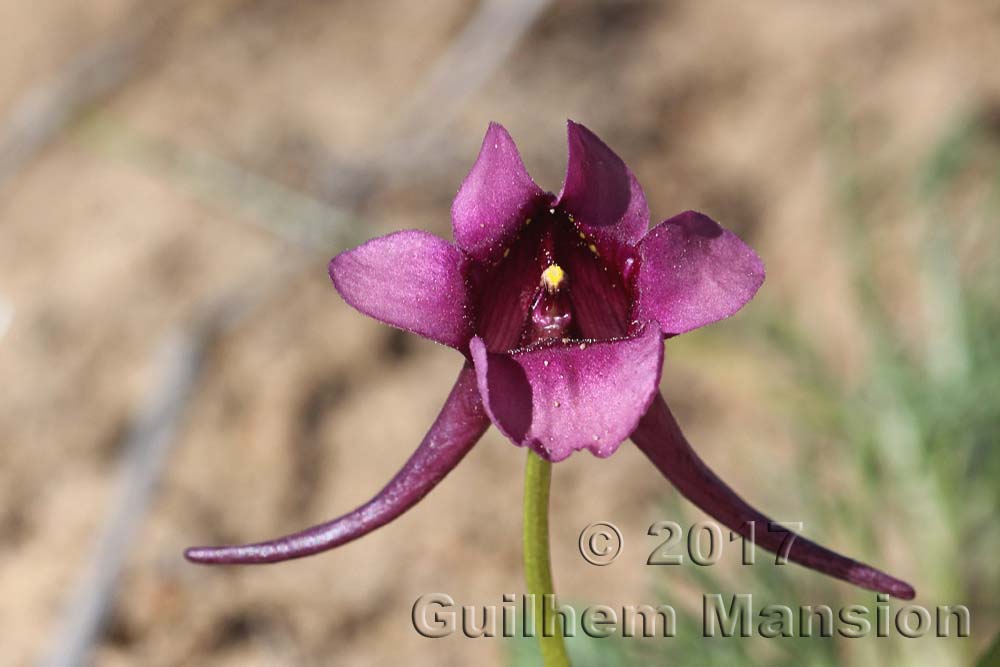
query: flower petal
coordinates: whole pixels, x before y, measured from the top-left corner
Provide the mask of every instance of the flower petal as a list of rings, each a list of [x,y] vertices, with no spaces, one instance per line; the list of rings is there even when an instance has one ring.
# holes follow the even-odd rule
[[[635,177],[622,160],[588,128],[568,120],[568,144],[569,154],[565,180],[557,205],[573,216],[577,224],[585,231],[601,240],[610,240],[632,245],[642,238],[649,225],[649,209],[641,187]]]
[[[190,561],[208,564],[243,564],[272,563],[306,556],[330,549],[358,538],[393,520],[415,505],[453,469],[480,438],[490,423],[483,409],[473,369],[467,364],[460,374],[441,412],[417,449],[399,472],[373,499],[351,512],[331,521],[300,532],[270,541],[239,546],[199,547],[188,549],[184,555]]]
[[[652,323],[633,338],[589,344],[582,343],[562,344],[508,355],[489,352],[478,337],[472,339],[470,347],[484,404],[494,424],[517,445],[530,447],[542,457],[551,461],[563,460],[574,451],[585,449],[600,457],[610,456],[633,430],[655,394],[659,383],[663,355],[662,332]]]
[[[651,230],[640,244],[637,314],[639,318],[656,320],[667,335],[682,333],[730,316],[751,299],[765,279],[765,267],[755,252],[734,234],[703,214],[688,210],[662,223]]]
[[[477,300],[475,304],[476,331],[483,339],[489,351],[508,351],[519,346],[533,300],[538,291],[541,273],[545,268],[541,247],[540,224],[525,225],[520,236],[507,247],[509,251],[502,261],[492,266],[479,265],[468,274]]]
[[[411,331],[443,344],[463,350],[471,335],[472,328],[467,312],[468,298],[464,275],[465,258],[460,251],[445,240],[423,231],[408,230],[373,239],[355,249],[343,252],[330,261],[329,273],[337,290],[346,302],[364,314],[396,327]]]
[[[573,316],[582,338],[607,339],[624,337],[628,333],[630,298],[627,283],[614,252],[606,248],[600,248],[588,238],[581,238],[573,227],[566,225],[561,227],[558,234],[557,257],[565,270],[568,284],[568,294],[573,306]]]
[[[684,436],[663,398],[658,393],[648,411],[639,424],[631,438],[661,472],[687,499],[729,528],[769,551],[782,554],[790,561],[865,588],[908,600],[915,596],[915,591],[910,585],[874,568],[826,549],[780,526],[748,504],[714,474],[697,455]]]
[[[461,186],[453,202],[451,211],[454,237],[458,246],[471,256],[481,261],[493,257],[516,232],[538,202],[544,197],[544,193],[534,182],[526,170],[513,140],[505,129],[498,123],[490,123],[477,160]]]

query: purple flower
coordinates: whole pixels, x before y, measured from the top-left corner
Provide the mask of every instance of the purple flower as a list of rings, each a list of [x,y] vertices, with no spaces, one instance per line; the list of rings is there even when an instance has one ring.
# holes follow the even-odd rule
[[[341,297],[364,314],[459,350],[467,360],[437,420],[406,464],[377,496],[352,512],[327,523],[276,540],[248,545],[188,549],[187,558],[201,563],[263,563],[305,556],[349,542],[396,518],[419,501],[463,458],[492,422],[514,445],[531,447],[543,459],[558,461],[583,448],[601,458],[610,456],[629,437],[689,500],[730,528],[747,536],[754,521],[756,544],[777,552],[789,534],[784,529],[766,530],[771,522],[716,477],[688,444],[658,390],[662,366],[663,340],[730,316],[751,299],[764,280],[764,265],[751,248],[705,215],[688,210],[648,230],[649,210],[640,184],[622,160],[585,126],[568,122],[569,157],[564,185],[558,196],[542,191],[528,175],[511,137],[501,125],[491,123],[478,158],[456,196],[451,210],[455,245],[422,231],[403,231],[372,240],[331,260],[329,273]],[[870,589],[909,599],[915,595],[909,584],[796,536],[787,555],[792,561]]]

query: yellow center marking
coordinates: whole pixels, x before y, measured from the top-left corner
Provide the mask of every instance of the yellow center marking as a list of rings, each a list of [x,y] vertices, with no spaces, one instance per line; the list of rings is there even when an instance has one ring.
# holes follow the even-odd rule
[[[566,275],[563,269],[558,264],[551,264],[543,271],[541,276],[542,282],[548,291],[553,292],[557,291],[565,279]]]

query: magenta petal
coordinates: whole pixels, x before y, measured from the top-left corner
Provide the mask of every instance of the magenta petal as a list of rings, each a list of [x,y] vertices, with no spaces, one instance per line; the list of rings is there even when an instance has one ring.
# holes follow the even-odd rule
[[[484,404],[494,424],[517,445],[530,447],[546,460],[560,461],[575,451],[585,449],[600,457],[609,457],[630,434],[656,393],[661,372],[663,348],[661,331],[653,324],[646,326],[636,337],[590,344],[579,343],[561,344],[511,355],[489,352],[479,337],[471,339],[470,347]]]
[[[736,312],[753,297],[765,278],[764,265],[755,252],[734,234],[703,214],[688,210],[654,227],[639,244],[641,263],[639,268],[637,314],[639,318],[656,320],[667,335],[679,334],[730,316]]]
[[[649,225],[649,210],[641,186],[623,161],[588,128],[568,120],[568,162],[564,185],[558,201],[559,206],[574,217],[575,221],[585,231],[601,240],[610,240],[632,245],[642,238]]]
[[[473,369],[465,365],[441,412],[417,449],[399,472],[373,499],[351,512],[331,521],[282,538],[243,546],[197,547],[186,550],[185,555],[189,561],[208,564],[249,564],[278,562],[310,555],[336,547],[360,537],[393,520],[415,505],[455,467],[484,433],[490,422],[483,409]]]
[[[490,123],[479,156],[460,188],[453,202],[451,211],[454,237],[457,245],[475,259],[484,260],[501,251],[504,244],[512,238],[544,193],[534,182],[526,170],[513,140],[505,129],[497,123]]]
[[[785,553],[788,560],[867,589],[888,594],[901,599],[913,599],[915,590],[908,584],[874,568],[836,553],[797,535],[788,549],[786,541],[791,532],[774,525],[770,519],[748,504],[714,474],[692,449],[662,397],[657,395],[647,413],[642,419],[631,438],[668,480],[690,501],[726,526],[773,553]],[[749,522],[754,522],[754,534],[750,533]]]
[[[484,272],[470,273],[473,293],[477,294],[476,313],[477,324],[476,331],[491,351],[505,351],[518,347],[534,299],[538,292],[540,276],[546,266],[541,248],[539,224],[525,226],[520,238],[511,244],[505,259],[495,266],[487,267]]]
[[[459,250],[443,239],[422,231],[408,230],[371,240],[356,248],[339,254],[330,262],[329,273],[337,290],[346,302],[364,314],[396,327],[408,330],[449,346],[463,350],[471,335],[471,323],[467,313],[468,299],[463,270],[466,259]]]
[[[584,338],[603,339],[619,338],[627,335],[630,321],[630,297],[627,281],[611,253],[602,253],[587,240],[579,239],[576,230],[563,228],[560,251],[557,257],[567,273],[569,284],[568,294],[572,304],[573,315],[580,336]]]

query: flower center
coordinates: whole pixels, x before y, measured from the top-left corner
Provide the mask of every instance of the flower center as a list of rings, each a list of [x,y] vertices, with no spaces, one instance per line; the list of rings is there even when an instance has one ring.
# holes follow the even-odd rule
[[[568,339],[584,341],[609,340],[627,335],[633,294],[627,276],[628,267],[634,262],[632,249],[609,242],[602,247],[567,214],[557,209],[536,210],[496,258],[474,275],[475,289],[479,296],[475,313],[477,334],[482,337],[491,352],[505,352]]]
[[[568,334],[572,323],[571,304],[566,290],[560,288],[565,285],[567,277],[565,272],[558,264],[552,263],[541,273],[541,287],[531,307],[531,328],[528,342],[565,338]]]
[[[542,273],[541,280],[547,291],[554,292],[558,291],[561,283],[565,280],[566,276],[565,271],[557,264],[553,263],[546,268]]]

